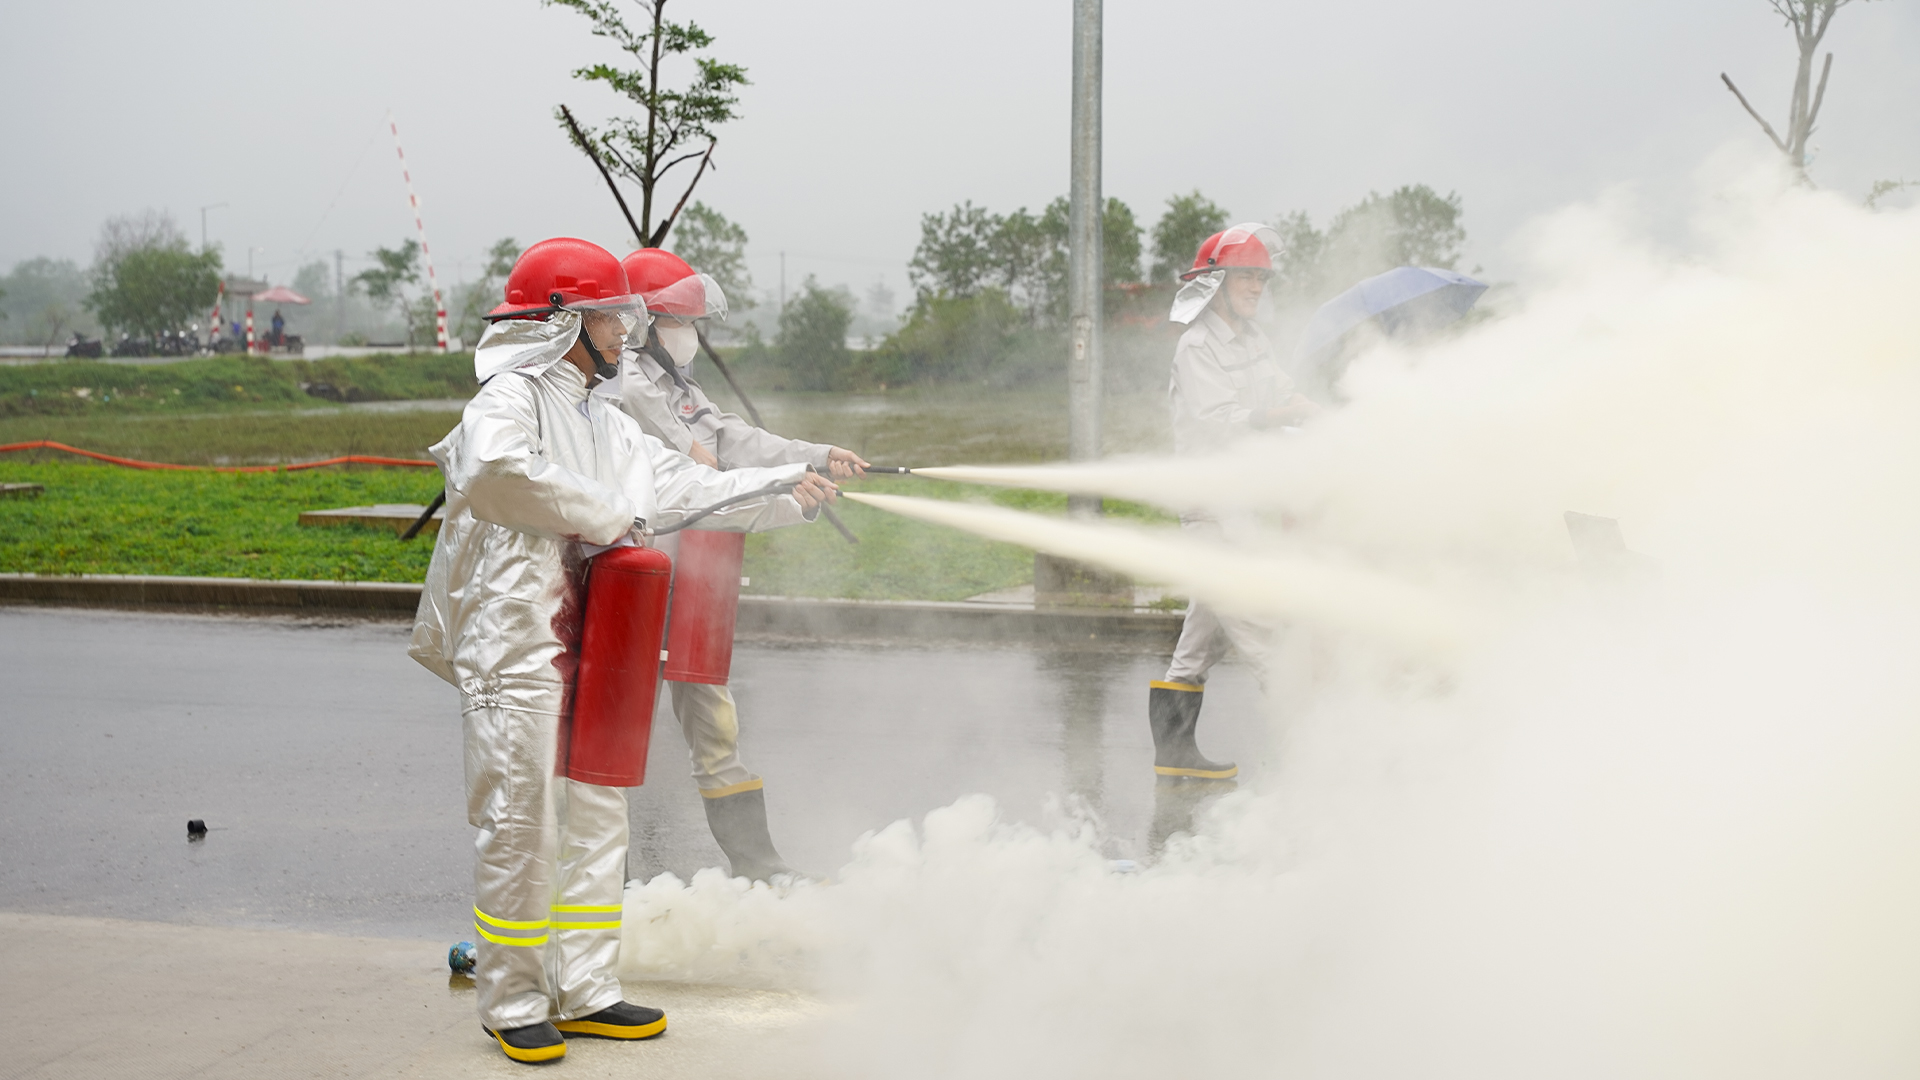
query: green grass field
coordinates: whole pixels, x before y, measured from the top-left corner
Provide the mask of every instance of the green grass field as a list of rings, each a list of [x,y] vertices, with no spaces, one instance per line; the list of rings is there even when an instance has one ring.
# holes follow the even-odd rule
[[[441,485],[434,470],[342,468],[267,474],[160,472],[84,463],[53,451],[0,454],[0,481],[42,483],[47,493],[38,499],[0,499],[0,572],[169,574],[315,580],[420,581],[431,553],[428,542],[400,543],[390,530],[357,527],[309,528],[294,523],[302,510],[380,503],[426,503]],[[381,405],[332,404],[285,390],[289,379],[313,376],[282,361],[220,360],[164,365],[237,364],[256,380],[254,393],[175,406],[153,388],[196,384],[216,388],[231,369],[166,376],[132,365],[56,364],[0,369],[0,398],[68,385],[57,410],[0,409],[0,444],[48,439],[119,456],[195,465],[277,464],[351,454],[419,458],[458,421],[458,412],[431,400],[409,409],[401,396]],[[1065,456],[1065,395],[1056,389],[1015,391],[925,386],[881,395],[756,394],[768,426],[788,435],[849,446],[877,463],[908,465],[1048,461]],[[850,545],[825,522],[749,537],[746,569],[752,593],[875,599],[954,600],[1031,581],[1031,552],[843,502],[838,511],[862,543]],[[1043,512],[1063,512],[1063,497],[894,477],[857,481],[858,490],[984,501]],[[338,379],[396,394],[445,399],[459,370],[442,359],[432,369],[399,374],[384,370],[413,358],[372,358]],[[1108,403],[1109,448],[1153,451],[1164,445],[1161,401],[1145,395]],[[1137,506],[1111,505],[1113,514],[1163,521],[1172,519]],[[109,378],[96,393],[74,398],[75,385]],[[730,408],[734,401],[722,384],[714,396]],[[143,400],[126,390],[140,385],[150,392]]]
[[[441,485],[433,470],[344,468],[268,473],[152,472],[91,463],[0,461],[0,482],[37,482],[47,489],[42,497],[0,499],[0,569],[11,572],[157,574],[311,580],[416,581],[423,577],[431,551],[430,538],[403,544],[391,530],[356,526],[313,528],[295,524],[301,510],[378,503],[426,503]],[[1031,552],[844,502],[840,515],[862,542],[850,545],[824,521],[750,536],[745,567],[754,594],[949,601],[1031,580]],[[893,477],[858,481],[858,489],[940,498],[979,499],[1043,512],[1064,510],[1064,497]],[[1119,513],[1152,518],[1158,516],[1136,507],[1116,506]]]

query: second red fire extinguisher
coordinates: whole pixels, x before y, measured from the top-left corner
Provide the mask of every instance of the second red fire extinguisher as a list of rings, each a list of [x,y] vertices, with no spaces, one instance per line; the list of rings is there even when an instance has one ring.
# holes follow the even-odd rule
[[[672,614],[668,631],[668,657],[665,678],[672,681],[725,685],[729,680],[744,557],[745,533],[713,531],[689,531],[681,534],[677,563],[674,569]]]

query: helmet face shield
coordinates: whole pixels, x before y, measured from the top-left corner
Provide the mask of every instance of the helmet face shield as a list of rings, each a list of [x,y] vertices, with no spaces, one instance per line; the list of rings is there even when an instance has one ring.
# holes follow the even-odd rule
[[[653,316],[689,321],[704,318],[725,318],[728,309],[725,295],[718,282],[706,273],[694,273],[645,294],[645,308]]]
[[[560,309],[585,312],[590,311],[603,311],[620,315],[625,322],[642,318],[644,307],[643,298],[635,295],[627,295],[607,297],[568,297],[563,294]]]

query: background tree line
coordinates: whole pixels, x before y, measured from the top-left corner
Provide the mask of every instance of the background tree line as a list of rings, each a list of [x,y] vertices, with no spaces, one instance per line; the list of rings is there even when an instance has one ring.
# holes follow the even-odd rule
[[[772,342],[751,338],[741,360],[772,384],[807,390],[839,390],[911,383],[972,382],[999,385],[1062,379],[1067,295],[1067,200],[1059,197],[1037,214],[1024,207],[1002,214],[969,202],[922,217],[920,241],[908,266],[914,304],[872,349],[856,350],[846,344],[860,308],[846,287],[827,287],[809,276],[780,313]],[[1269,291],[1270,322],[1286,341],[1320,304],[1365,277],[1405,264],[1456,269],[1466,237],[1460,196],[1439,194],[1426,185],[1407,185],[1385,194],[1371,192],[1318,226],[1306,212],[1295,212],[1272,222],[1288,246]],[[1169,198],[1158,220],[1148,229],[1122,200],[1108,199],[1102,216],[1108,370],[1118,384],[1142,385],[1161,380],[1177,329],[1164,321],[1181,272],[1189,268],[1200,243],[1237,220],[1198,190]],[[746,234],[731,226],[729,265],[741,266]],[[706,264],[682,248],[694,266]],[[696,252],[711,258],[711,243]]]

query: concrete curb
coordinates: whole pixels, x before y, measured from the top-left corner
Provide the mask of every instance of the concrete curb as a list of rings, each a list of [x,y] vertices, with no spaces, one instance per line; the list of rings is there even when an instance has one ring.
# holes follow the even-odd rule
[[[1094,646],[1126,644],[1170,648],[1178,637],[1182,613],[1087,610],[1036,610],[1026,606],[946,602],[878,601],[742,596],[737,627],[742,637],[888,642],[904,639]],[[412,618],[422,589],[418,583],[328,582],[133,575],[50,575],[0,573],[0,603],[277,614],[296,613]]]
[[[414,583],[288,581],[178,576],[126,575],[49,575],[0,573],[0,602],[80,605],[119,608],[147,608],[412,615],[417,608],[422,586]]]

